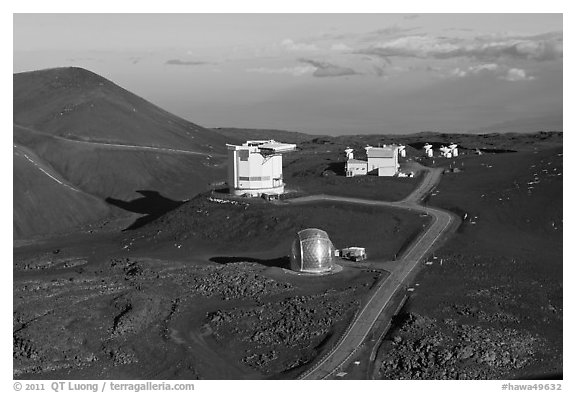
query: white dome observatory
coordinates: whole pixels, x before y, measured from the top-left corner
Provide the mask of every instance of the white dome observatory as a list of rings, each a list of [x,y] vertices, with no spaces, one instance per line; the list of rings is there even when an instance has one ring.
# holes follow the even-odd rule
[[[314,228],[308,228],[298,232],[292,244],[291,253],[291,269],[295,271],[307,273],[321,273],[330,272],[333,268],[333,261],[335,249],[327,233],[322,230]]]

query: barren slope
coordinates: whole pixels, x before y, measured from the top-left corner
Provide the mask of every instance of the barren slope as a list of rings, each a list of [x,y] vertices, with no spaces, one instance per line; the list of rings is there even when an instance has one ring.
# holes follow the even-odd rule
[[[225,138],[217,134],[169,113],[98,75],[84,69],[72,68],[58,68],[14,74],[14,123],[32,128],[39,131],[68,138],[143,145],[172,147],[209,152],[215,149],[223,149]]]
[[[75,209],[76,203],[67,203],[57,186],[38,188],[32,177],[24,179],[23,162],[15,157],[14,224],[16,239],[39,233],[49,234],[56,230],[68,229],[102,215],[109,210],[104,200],[111,198],[131,212],[129,202],[141,197],[136,191],[147,191],[170,200],[187,199],[209,187],[210,182],[224,179],[223,154],[227,138],[170,114],[92,72],[77,68],[59,68],[14,74],[14,143],[32,154],[65,183],[83,192],[82,209]],[[35,213],[41,200],[54,202],[44,203],[41,215]],[[45,225],[46,217],[50,217],[52,225]]]
[[[14,200],[13,213],[13,232],[14,238],[19,238],[25,235],[31,235],[45,233],[49,231],[53,233],[104,217],[110,213],[110,207],[103,201],[89,194],[83,192],[70,184],[48,165],[27,149],[19,146],[14,146],[14,165],[13,196]]]

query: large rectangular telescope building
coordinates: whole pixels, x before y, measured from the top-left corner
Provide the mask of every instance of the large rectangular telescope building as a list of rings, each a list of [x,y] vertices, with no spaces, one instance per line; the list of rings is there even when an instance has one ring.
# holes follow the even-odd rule
[[[255,140],[248,141],[241,145],[235,145],[227,144],[228,150],[228,184],[230,193],[234,195],[245,195],[257,197],[263,194],[282,194],[284,191],[284,186],[282,170],[282,154],[296,149],[296,145],[292,144],[280,143],[273,140]]]
[[[398,146],[392,145],[388,146],[384,145],[380,147],[375,147],[369,146],[365,148],[367,156],[367,169],[368,173],[374,173],[380,176],[395,176],[398,172],[399,168],[398,155]]]

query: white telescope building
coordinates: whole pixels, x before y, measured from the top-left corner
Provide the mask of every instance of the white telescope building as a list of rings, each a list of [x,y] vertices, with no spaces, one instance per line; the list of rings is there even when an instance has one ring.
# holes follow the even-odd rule
[[[247,195],[256,197],[265,194],[282,194],[284,191],[284,186],[282,170],[282,153],[295,150],[296,146],[295,144],[280,143],[273,140],[252,140],[240,145],[235,145],[227,144],[228,150],[228,184],[230,193],[234,195]]]
[[[398,157],[398,147],[393,145],[388,146],[385,145],[377,147],[368,146],[365,148],[367,157],[368,172],[374,171],[379,176],[395,176],[398,172],[399,168]]]

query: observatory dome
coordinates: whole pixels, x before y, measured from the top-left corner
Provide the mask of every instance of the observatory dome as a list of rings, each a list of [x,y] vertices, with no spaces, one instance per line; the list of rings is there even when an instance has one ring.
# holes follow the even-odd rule
[[[292,244],[291,257],[291,269],[295,271],[310,273],[321,273],[331,271],[333,267],[334,247],[326,232],[322,230],[314,228],[309,228],[298,232]]]

